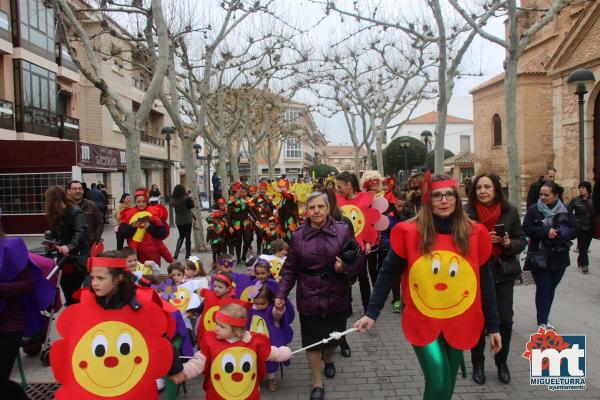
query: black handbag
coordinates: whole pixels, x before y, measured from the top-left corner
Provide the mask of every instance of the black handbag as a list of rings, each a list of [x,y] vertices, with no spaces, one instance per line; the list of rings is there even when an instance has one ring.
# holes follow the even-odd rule
[[[547,265],[546,261],[547,259],[545,248],[541,248],[535,251],[528,251],[525,260],[523,269],[524,271],[541,270],[547,269]]]
[[[507,276],[519,275],[522,272],[521,267],[519,260],[515,257],[507,257],[503,258],[498,256],[496,259],[496,267],[500,275]]]

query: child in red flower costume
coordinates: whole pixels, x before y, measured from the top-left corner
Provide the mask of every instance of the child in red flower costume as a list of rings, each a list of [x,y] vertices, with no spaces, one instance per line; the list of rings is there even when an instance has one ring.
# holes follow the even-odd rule
[[[138,253],[138,259],[143,263],[149,259],[160,265],[161,256],[170,264],[174,261],[172,255],[162,241],[168,237],[170,230],[169,226],[166,222],[168,217],[168,212],[164,206],[158,204],[150,206],[148,204],[149,199],[147,189],[141,188],[134,192],[135,206],[126,209],[121,212],[119,230],[120,234],[128,240],[129,247],[134,248]]]
[[[387,257],[379,272],[376,284],[365,316],[354,324],[362,332],[372,328],[398,275],[402,274],[401,287],[405,307],[402,320],[404,335],[413,346],[425,377],[424,399],[451,399],[453,392],[458,368],[462,358],[462,351],[475,346],[485,323],[489,334],[492,351],[497,352],[501,347],[493,277],[486,263],[491,253],[491,238],[486,228],[469,220],[462,208],[456,182],[443,175],[434,177],[427,173],[422,188],[422,208],[414,220],[408,223],[400,222],[392,229],[390,241],[393,253]]]
[[[91,279],[91,288],[79,291],[80,303],[68,307],[58,318],[57,329],[62,338],[52,345],[50,353],[51,367],[57,381],[62,385],[56,394],[56,399],[116,399],[123,400],[146,399],[158,399],[156,380],[168,374],[175,375],[184,371],[179,359],[173,357],[173,348],[167,337],[175,333],[175,322],[156,293],[151,289],[134,286],[131,274],[126,267],[126,259],[118,258],[117,252],[109,252],[88,259],[88,269]]]

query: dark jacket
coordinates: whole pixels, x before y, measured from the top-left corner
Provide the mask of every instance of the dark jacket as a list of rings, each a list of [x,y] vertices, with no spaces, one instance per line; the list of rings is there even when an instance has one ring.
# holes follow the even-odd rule
[[[343,245],[349,240],[354,238],[354,233],[349,225],[329,218],[322,228],[312,228],[309,218],[299,229],[293,232],[288,255],[282,268],[278,291],[276,297],[286,299],[297,281],[296,303],[299,313],[306,315],[320,315],[345,311],[349,308],[348,283],[348,277],[356,276],[365,265],[363,256],[358,257],[352,264],[343,263],[344,273],[339,274],[334,271],[335,257],[340,257]]]
[[[507,249],[502,246],[502,251],[500,257],[503,260],[518,259],[519,254],[523,251],[527,244],[526,238],[522,227],[520,217],[515,207],[508,203],[502,209],[497,224],[504,224],[506,230],[511,240],[510,246]],[[513,281],[518,278],[518,274],[508,276],[500,274],[494,257],[490,257],[488,262],[493,275],[496,282],[500,282]],[[479,220],[475,207],[468,205],[466,211],[470,218],[478,222]]]
[[[535,182],[531,184],[528,192],[527,199],[527,208],[529,208],[532,204],[536,204],[540,196],[540,192],[541,188],[546,182],[543,176],[539,176],[541,177]],[[565,189],[559,186],[559,198],[562,202],[562,196]]]
[[[97,209],[102,209],[106,208],[107,202],[106,204],[106,199],[102,192],[100,190],[93,188],[95,189],[89,189],[84,196],[85,196],[85,198],[95,203],[95,205],[99,208]]]
[[[568,208],[569,212],[574,214],[577,224],[579,231],[589,232],[593,230],[593,222],[594,212],[592,202],[590,198],[586,200],[581,197],[582,196],[577,196],[569,203]]]
[[[186,196],[177,199],[173,198],[172,205],[174,209],[175,215],[175,225],[188,225],[193,223],[193,219],[192,210],[195,206],[194,202],[192,198],[188,196]]]
[[[84,213],[87,228],[86,231],[86,245],[91,246],[92,244],[101,240],[104,228],[104,222],[101,214],[95,203],[82,197],[82,201],[78,205]]]
[[[76,260],[80,267],[85,269],[87,257],[89,253],[90,249],[86,239],[87,235],[86,231],[87,227],[83,211],[77,206],[73,206],[67,209],[62,221],[55,227],[51,229],[53,237],[58,241],[60,245],[64,245],[68,247],[72,259]]]
[[[34,279],[29,268],[25,267],[16,277],[12,282],[0,282],[0,299],[5,301],[4,309],[0,313],[0,332],[22,332],[25,327],[25,318],[21,296],[30,293],[34,291]]]
[[[534,252],[540,249],[541,244],[546,251],[546,265],[549,270],[554,270],[564,268],[570,265],[569,250],[572,244],[571,240],[577,237],[577,223],[573,214],[567,213],[562,213],[555,215],[552,227],[559,230],[559,236],[551,240],[547,237],[551,227],[543,225],[544,216],[538,209],[536,204],[529,206],[523,222],[523,230],[530,239],[528,251]]]

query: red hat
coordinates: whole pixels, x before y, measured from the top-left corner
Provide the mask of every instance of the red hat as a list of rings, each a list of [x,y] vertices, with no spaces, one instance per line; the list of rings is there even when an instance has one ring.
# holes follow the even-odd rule
[[[266,181],[261,181],[259,184],[259,188],[263,189],[267,189],[268,185]]]
[[[148,203],[149,199],[149,192],[147,188],[143,188],[143,189],[136,190],[134,193],[134,199],[139,196],[143,196]]]
[[[256,185],[250,185],[248,188],[249,191],[256,191],[258,189]]]
[[[90,252],[90,255],[87,260],[87,271],[90,272],[93,267],[101,267],[114,268],[127,269],[127,258],[99,257],[96,256],[104,251],[104,247],[102,241],[93,245]]]
[[[288,190],[290,185],[288,180],[286,179],[280,179],[277,184],[278,187],[282,189],[284,188]]]
[[[384,179],[384,183],[388,186],[389,189],[396,187],[397,183],[397,179],[394,177],[388,177]]]
[[[218,198],[217,200],[217,204],[226,204],[226,200],[225,199],[221,197],[222,198]]]
[[[242,185],[243,184],[239,181],[234,182],[231,186],[232,188],[232,189],[237,191],[237,190],[241,189]]]

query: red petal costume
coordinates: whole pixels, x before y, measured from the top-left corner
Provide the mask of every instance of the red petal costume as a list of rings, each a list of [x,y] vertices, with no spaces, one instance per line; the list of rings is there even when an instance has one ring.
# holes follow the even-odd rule
[[[491,252],[491,237],[483,225],[473,224],[470,237],[469,254],[462,258],[450,234],[437,234],[431,254],[424,255],[419,252],[419,234],[415,223],[398,223],[391,232],[391,247],[398,256],[407,260],[407,267],[402,276],[401,286],[403,299],[406,307],[403,313],[402,323],[404,334],[410,343],[417,346],[425,346],[437,338],[442,332],[449,345],[456,349],[468,350],[474,347],[479,339],[484,323],[481,301],[480,284],[480,266],[488,260]]]

